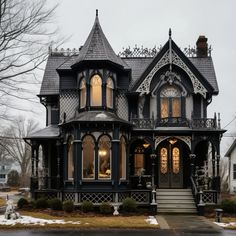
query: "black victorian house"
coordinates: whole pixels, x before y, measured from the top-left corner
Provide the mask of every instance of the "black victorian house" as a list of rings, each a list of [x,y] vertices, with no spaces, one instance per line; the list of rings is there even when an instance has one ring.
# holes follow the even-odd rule
[[[104,34],[100,25],[97,12],[94,24],[90,33],[83,46],[78,50],[50,50],[39,96],[41,103],[46,107],[46,128],[30,135],[26,140],[32,144],[32,167],[31,190],[32,196],[36,199],[42,197],[51,198],[55,197],[65,200],[72,200],[76,205],[86,200],[96,204],[107,202],[120,204],[127,197],[132,197],[139,205],[156,205],[159,212],[171,211],[186,212],[196,212],[199,206],[210,203],[217,203],[220,191],[219,161],[220,157],[220,140],[223,132],[221,128],[219,115],[212,118],[207,118],[207,107],[211,102],[213,96],[218,94],[218,87],[212,59],[206,37],[200,36],[197,41],[195,50],[191,49],[181,50],[172,39],[171,30],[165,45],[159,49],[128,48],[118,55],[113,50]]]

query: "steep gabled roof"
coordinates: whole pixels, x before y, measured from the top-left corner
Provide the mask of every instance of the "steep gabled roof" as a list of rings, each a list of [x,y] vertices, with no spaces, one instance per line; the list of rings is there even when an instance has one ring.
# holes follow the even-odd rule
[[[87,39],[78,56],[75,61],[75,64],[72,66],[75,66],[87,61],[107,61],[112,63],[122,68],[126,66],[125,65],[121,58],[116,55],[108,41],[102,30],[98,17],[98,12],[97,10],[95,21],[92,29]]]
[[[232,152],[233,152],[236,147],[236,140],[235,138],[234,142],[233,142],[228,150],[225,155],[226,157],[230,157]]]

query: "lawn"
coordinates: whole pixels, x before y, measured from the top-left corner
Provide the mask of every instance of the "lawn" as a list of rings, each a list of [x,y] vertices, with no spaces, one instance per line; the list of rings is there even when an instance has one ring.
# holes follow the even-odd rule
[[[1,198],[0,199],[0,207],[7,205],[6,204],[6,203],[5,199]]]

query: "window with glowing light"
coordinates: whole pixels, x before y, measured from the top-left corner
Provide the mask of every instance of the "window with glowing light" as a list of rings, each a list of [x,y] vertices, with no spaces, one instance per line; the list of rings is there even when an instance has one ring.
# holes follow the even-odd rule
[[[85,79],[82,79],[80,83],[80,108],[84,108],[86,105],[86,95],[87,97],[86,88],[86,84]]]
[[[135,149],[134,162],[134,174],[137,175],[141,175],[145,168],[144,163],[144,151],[143,147],[138,147]]]
[[[107,79],[106,92],[106,99],[107,107],[109,108],[113,108],[113,93],[114,85],[113,81],[110,77]]]
[[[94,159],[95,155],[94,154],[95,143],[93,137],[90,135],[88,135],[84,137],[82,141],[82,168],[83,179],[93,179],[95,178],[94,165],[95,164]]]
[[[67,174],[68,180],[73,180],[74,178],[74,160],[73,155],[74,153],[73,148],[74,150],[73,145],[73,137],[69,137],[67,144]]]
[[[173,147],[172,154],[172,164],[173,172],[174,174],[178,174],[180,170],[180,153],[179,148],[175,147],[174,149]]]
[[[119,149],[119,177],[121,179],[126,179],[126,145],[125,138],[122,136],[120,140]]]
[[[97,75],[95,75],[91,78],[90,85],[91,85],[90,96],[91,106],[102,106],[102,80],[100,76],[96,74]]]
[[[160,153],[160,170],[162,174],[166,174],[168,170],[168,152],[167,148],[161,148]]]
[[[110,138],[106,135],[104,135],[100,137],[98,143],[98,178],[101,179],[111,179],[111,142]]]

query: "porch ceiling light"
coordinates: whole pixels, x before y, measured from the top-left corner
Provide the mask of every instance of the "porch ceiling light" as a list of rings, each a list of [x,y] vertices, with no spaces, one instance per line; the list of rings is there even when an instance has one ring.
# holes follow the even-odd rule
[[[145,149],[149,147],[151,145],[148,143],[144,143],[143,146]]]
[[[169,143],[173,145],[174,144],[177,142],[177,139],[173,138],[174,139],[169,139]]]

